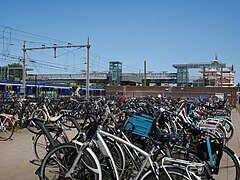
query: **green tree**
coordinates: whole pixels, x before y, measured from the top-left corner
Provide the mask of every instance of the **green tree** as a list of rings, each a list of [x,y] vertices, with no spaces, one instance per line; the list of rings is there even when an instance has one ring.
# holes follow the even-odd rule
[[[96,87],[99,88],[105,88],[106,86],[106,84],[102,83],[96,83]]]
[[[11,76],[13,80],[20,80],[22,77],[23,72],[22,69],[22,65],[19,63],[11,63],[13,64],[8,64],[9,72],[9,73]]]

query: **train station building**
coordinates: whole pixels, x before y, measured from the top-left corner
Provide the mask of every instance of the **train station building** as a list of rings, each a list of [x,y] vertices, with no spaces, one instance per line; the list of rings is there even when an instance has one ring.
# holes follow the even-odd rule
[[[187,86],[196,87],[235,87],[234,81],[235,73],[233,65],[228,65],[219,61],[216,55],[215,59],[209,62],[201,63],[175,64],[171,65],[176,69],[176,72],[161,71],[159,72],[147,71],[145,75],[145,73],[123,73],[122,62],[118,61],[113,61],[109,62],[109,70],[105,72],[98,72],[96,71],[90,72],[90,83],[95,84],[101,84],[113,86],[142,86],[146,76],[146,86],[179,86],[183,87]],[[60,84],[69,83],[85,85],[86,81],[86,72],[84,70],[77,74],[32,74],[28,73],[27,80],[29,82],[35,83],[40,81],[45,82],[49,84]],[[1,67],[0,76],[0,81],[8,81],[13,82],[21,79],[20,74],[20,70],[23,70],[19,67],[14,68],[12,67],[7,66]]]

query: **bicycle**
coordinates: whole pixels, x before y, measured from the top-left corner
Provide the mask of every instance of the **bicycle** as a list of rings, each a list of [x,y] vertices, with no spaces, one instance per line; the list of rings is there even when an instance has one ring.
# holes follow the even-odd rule
[[[57,145],[62,143],[66,143],[70,142],[71,139],[75,139],[81,137],[81,133],[82,129],[81,128],[74,118],[68,115],[64,115],[74,126],[77,130],[77,132],[72,133],[72,137],[71,137],[67,134],[65,129],[62,127],[62,123],[61,119],[55,122],[52,122],[52,124],[46,124],[44,119],[34,118],[30,120],[40,129],[40,133],[34,135],[32,139],[33,141],[33,145],[34,153],[38,161],[41,162],[41,161],[44,157],[48,151]]]
[[[0,116],[0,141],[5,141],[11,138],[14,132],[15,124],[12,118],[12,115],[4,114],[6,113],[1,113]]]
[[[182,144],[174,147],[175,151],[174,157],[178,157],[181,156],[187,159],[196,161],[197,162],[204,162],[207,166],[206,165],[207,170],[212,176],[212,178],[226,177],[230,175],[231,179],[238,180],[240,177],[240,162],[238,156],[228,147],[223,144],[223,139],[216,134],[210,131],[198,129],[188,125],[184,124],[182,130],[179,135],[182,139]]]
[[[104,156],[107,162],[109,170],[112,179],[118,179],[120,178],[117,167],[115,163],[112,155],[104,138],[104,137],[108,137],[121,144],[123,144],[136,151],[140,154],[145,157],[139,172],[135,175],[134,179],[146,179],[153,176],[157,179],[171,179],[173,178],[190,179],[194,178],[199,179],[199,177],[193,169],[198,169],[198,173],[204,168],[204,164],[200,163],[196,163],[188,161],[175,159],[167,157],[163,157],[160,166],[155,162],[153,161],[152,156],[156,148],[157,147],[153,147],[149,153],[145,151],[131,143],[121,138],[107,132],[103,130],[101,126],[95,126],[96,130],[93,136],[94,138],[90,140],[83,143],[75,140],[70,144],[63,144],[56,147],[49,152],[44,158],[40,167],[39,173],[40,179],[63,178],[72,178],[76,177],[81,178],[78,176],[82,172],[88,172],[89,177],[93,179],[101,179],[102,175],[101,166],[99,160],[96,160],[96,155],[94,149],[97,147]],[[159,140],[162,138],[166,139],[166,135],[162,136],[158,136]],[[68,157],[69,152],[72,156]],[[172,139],[172,136],[167,137]],[[76,153],[72,155],[74,151]],[[93,151],[90,152],[91,148]],[[70,149],[72,150],[65,150]]]

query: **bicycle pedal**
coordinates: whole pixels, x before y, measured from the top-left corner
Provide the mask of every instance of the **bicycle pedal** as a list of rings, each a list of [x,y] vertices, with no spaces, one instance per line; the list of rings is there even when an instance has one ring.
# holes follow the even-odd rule
[[[35,136],[32,136],[32,141],[36,140],[35,139]]]
[[[42,179],[40,175],[40,168],[38,168],[35,172],[35,174],[39,176],[40,179]]]
[[[40,166],[41,164],[42,163],[38,161],[40,160],[34,159],[32,160],[29,161],[29,162],[34,165]]]

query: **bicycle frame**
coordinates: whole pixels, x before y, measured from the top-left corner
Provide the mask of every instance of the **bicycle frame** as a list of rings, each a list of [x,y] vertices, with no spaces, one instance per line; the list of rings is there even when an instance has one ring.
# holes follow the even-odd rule
[[[140,162],[140,158],[139,160],[137,152],[134,148],[133,151],[134,152],[131,152],[126,144],[122,144],[124,149],[131,159],[131,160],[133,163],[136,169],[139,171],[141,167],[140,168],[137,164],[136,157]],[[115,124],[117,123],[113,115],[110,110],[109,106],[106,106],[104,114],[104,117],[102,125],[105,123],[108,118],[110,118],[114,123]],[[122,130],[120,131],[121,135],[120,136],[127,142],[131,143],[130,141]],[[113,126],[109,125],[108,127],[112,128],[116,131],[115,126]],[[123,165],[125,168],[125,162],[124,160],[124,165]],[[122,153],[123,157],[125,157],[124,153],[123,155]],[[114,132],[114,133],[118,133],[116,132]],[[122,173],[123,175],[123,172]]]
[[[6,122],[4,121],[9,120],[9,121],[14,127],[15,123],[12,118],[12,115],[7,114],[3,113],[0,114],[1,117],[5,117],[4,120],[2,123],[1,126],[2,128],[4,123],[3,122]]]
[[[111,138],[118,142],[119,142],[126,145],[131,148],[137,151],[141,154],[146,158],[142,165],[141,169],[140,170],[135,178],[136,179],[138,179],[143,171],[144,168],[148,162],[149,162],[156,176],[156,172],[155,170],[153,161],[151,159],[152,154],[147,153],[138,147],[129,142],[126,141],[116,136],[111,134],[104,131],[99,128],[98,128],[96,132],[97,136],[97,140],[96,142],[98,146],[98,147],[105,157],[111,158],[110,159],[112,163],[114,172],[116,176],[117,180],[119,179],[119,177],[116,165],[106,143],[103,138],[103,136],[106,136]],[[154,151],[150,152],[152,153]]]
[[[119,177],[116,165],[110,151],[109,150],[107,145],[103,138],[105,136],[114,140],[121,143],[127,150],[130,155],[130,157],[133,157],[131,153],[128,148],[128,147],[132,149],[133,149],[134,154],[137,154],[137,152],[144,156],[145,158],[140,168],[137,167],[138,171],[139,170],[135,178],[133,179],[139,179],[139,178],[147,164],[149,162],[152,169],[154,173],[156,178],[159,179],[157,173],[158,175],[158,169],[159,167],[156,168],[156,164],[152,161],[151,156],[152,158],[153,153],[156,148],[154,146],[150,153],[149,153],[132,144],[124,134],[123,132],[122,134],[124,138],[124,139],[121,138],[102,130],[100,125],[97,130],[96,133],[97,140],[95,140],[95,142],[100,150],[103,154],[105,157],[109,158],[112,164],[113,169],[116,176],[116,179],[119,179]],[[108,106],[107,106],[105,110],[105,117],[102,124],[105,122],[108,116],[115,122],[115,120],[112,115]],[[193,164],[192,162],[180,160],[182,162],[180,163],[185,162],[185,165],[188,166]],[[171,178],[166,169],[163,168],[168,177],[171,179]],[[171,159],[172,163],[173,161],[178,164],[175,159],[171,158],[166,159],[168,160]],[[190,178],[189,172],[186,167],[186,171]],[[199,165],[201,163],[198,163],[198,167]]]
[[[116,136],[102,130],[101,131],[101,127],[99,128],[98,128],[96,132],[97,140],[95,141],[98,146],[98,147],[103,154],[104,156],[109,158],[112,164],[115,175],[117,180],[119,179],[118,171],[117,170],[116,165],[106,143],[103,138],[105,136],[114,139],[114,140],[123,144],[129,147],[138,152],[145,157],[145,159],[139,171],[134,179],[139,179],[139,178],[147,164],[148,162],[150,165],[152,170],[155,175],[156,178],[159,179],[158,175],[159,173],[158,169],[158,165],[154,162],[153,162],[151,158],[155,149],[155,147],[153,147],[149,154],[148,152],[147,152],[143,150],[129,142]],[[166,168],[164,168],[163,160],[164,161],[173,162],[176,164],[180,164],[186,166],[186,168],[184,168],[186,171],[189,177],[190,177],[190,175],[189,167],[199,167],[203,168],[204,164],[200,163],[195,163],[188,161],[182,160],[178,160],[168,157],[163,157],[162,165],[163,169],[168,177],[170,178],[168,179],[172,179],[168,173]],[[172,167],[176,167],[173,164]],[[190,173],[193,174],[196,176],[194,173]]]
[[[72,166],[65,176],[66,177],[71,177],[72,172],[73,174],[74,169],[77,165],[77,164],[82,156],[84,154],[80,152],[84,151],[82,150],[86,148],[86,149],[91,155],[95,162],[96,162],[97,168],[93,168],[88,166],[89,170],[90,168],[91,170],[99,175],[99,179],[101,180],[102,178],[102,173],[99,160],[98,159],[94,152],[88,147],[87,147],[89,144],[89,142],[82,143],[78,141],[74,140],[73,143],[80,145],[80,149],[77,151],[79,152]]]

